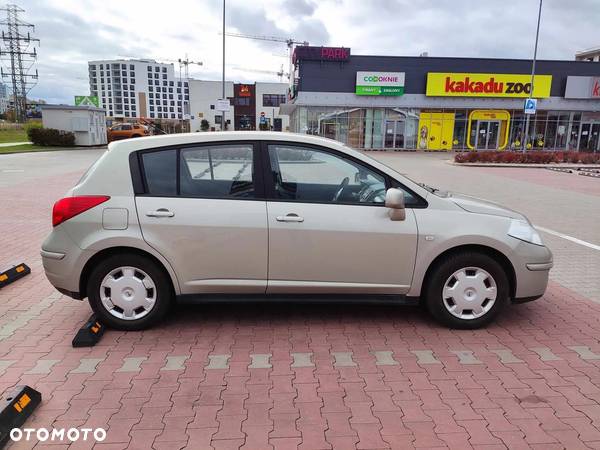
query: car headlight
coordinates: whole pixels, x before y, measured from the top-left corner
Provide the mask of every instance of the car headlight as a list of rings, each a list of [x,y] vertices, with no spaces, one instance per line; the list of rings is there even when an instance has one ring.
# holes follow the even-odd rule
[[[522,220],[512,219],[508,232],[508,235],[517,239],[540,246],[544,245],[542,241],[541,237],[537,231],[529,222]]]

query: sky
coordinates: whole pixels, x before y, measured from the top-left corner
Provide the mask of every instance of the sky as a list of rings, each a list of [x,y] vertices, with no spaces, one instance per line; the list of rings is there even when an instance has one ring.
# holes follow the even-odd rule
[[[430,56],[532,58],[539,0],[227,0],[226,32],[293,38],[314,45],[351,47],[351,54],[374,55],[418,55],[426,51]],[[190,60],[203,62],[202,66],[190,65],[190,76],[199,79],[220,80],[222,64],[222,0],[172,0],[168,2],[155,0],[10,0],[25,10],[20,19],[35,25],[35,37],[40,39],[37,66],[39,78],[28,97],[55,103],[72,104],[74,95],[89,95],[87,60],[123,58],[150,58],[165,62],[188,56]],[[596,0],[544,0],[538,54],[539,59],[573,59],[576,51],[600,45],[600,3]],[[288,68],[287,47],[282,43],[226,37],[226,76],[228,80],[244,82],[279,80],[276,75],[269,73]]]

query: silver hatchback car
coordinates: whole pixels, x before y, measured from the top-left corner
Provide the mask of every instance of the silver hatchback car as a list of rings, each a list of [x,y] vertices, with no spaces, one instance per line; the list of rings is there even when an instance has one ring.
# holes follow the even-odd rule
[[[525,216],[495,204],[469,197],[440,191],[412,181],[388,167],[337,142],[313,136],[266,132],[223,132],[149,137],[110,143],[109,148],[66,195],[53,206],[53,230],[42,245],[41,255],[48,280],[61,292],[78,300],[87,297],[93,310],[105,324],[118,329],[137,330],[158,322],[175,300],[231,299],[355,299],[405,303],[422,301],[437,320],[454,328],[477,328],[491,321],[508,302],[520,303],[541,297],[546,289],[553,256]]]

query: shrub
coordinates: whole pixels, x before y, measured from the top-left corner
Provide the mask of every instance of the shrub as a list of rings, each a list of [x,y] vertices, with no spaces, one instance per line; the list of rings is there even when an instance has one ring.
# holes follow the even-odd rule
[[[27,122],[24,126],[24,129],[30,141],[33,141],[31,131],[32,133],[32,130],[44,128],[40,122],[34,121],[29,121],[31,122]]]
[[[33,144],[45,146],[75,146],[75,136],[72,132],[68,132],[50,128],[44,128],[32,127],[27,130],[29,139],[33,142]]]
[[[570,151],[527,151],[526,153],[511,151],[472,151],[466,152],[456,153],[455,162],[460,163],[472,163],[476,162],[483,163],[493,163],[534,164],[566,163],[583,164],[600,164],[600,153],[590,153]]]

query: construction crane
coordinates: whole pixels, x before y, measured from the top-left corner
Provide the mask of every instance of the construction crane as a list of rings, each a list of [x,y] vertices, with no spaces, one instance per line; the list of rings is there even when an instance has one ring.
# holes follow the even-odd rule
[[[257,40],[277,42],[285,43],[290,50],[294,45],[301,45],[308,46],[310,42],[304,41],[299,41],[292,38],[285,38],[274,36],[252,35],[243,34],[239,33],[226,32],[225,34],[226,36]]]
[[[242,67],[237,66],[233,66],[232,69],[237,70],[248,72],[260,73],[278,76],[281,83],[283,81],[283,77],[285,77],[289,80],[290,75],[289,73],[284,71],[283,66],[282,64],[281,67],[279,71],[273,71],[258,69]]]
[[[299,41],[295,39],[291,38],[285,38],[274,36],[254,35],[250,35],[239,33],[225,32],[226,36],[257,40],[266,41],[285,43],[287,47],[288,51],[288,59],[289,67],[288,72],[285,74],[289,80],[293,72],[292,57],[293,51],[293,47],[296,45],[308,46],[310,42],[306,41]],[[283,70],[282,68],[281,73],[280,80],[283,76]],[[279,72],[275,73],[279,76]]]

